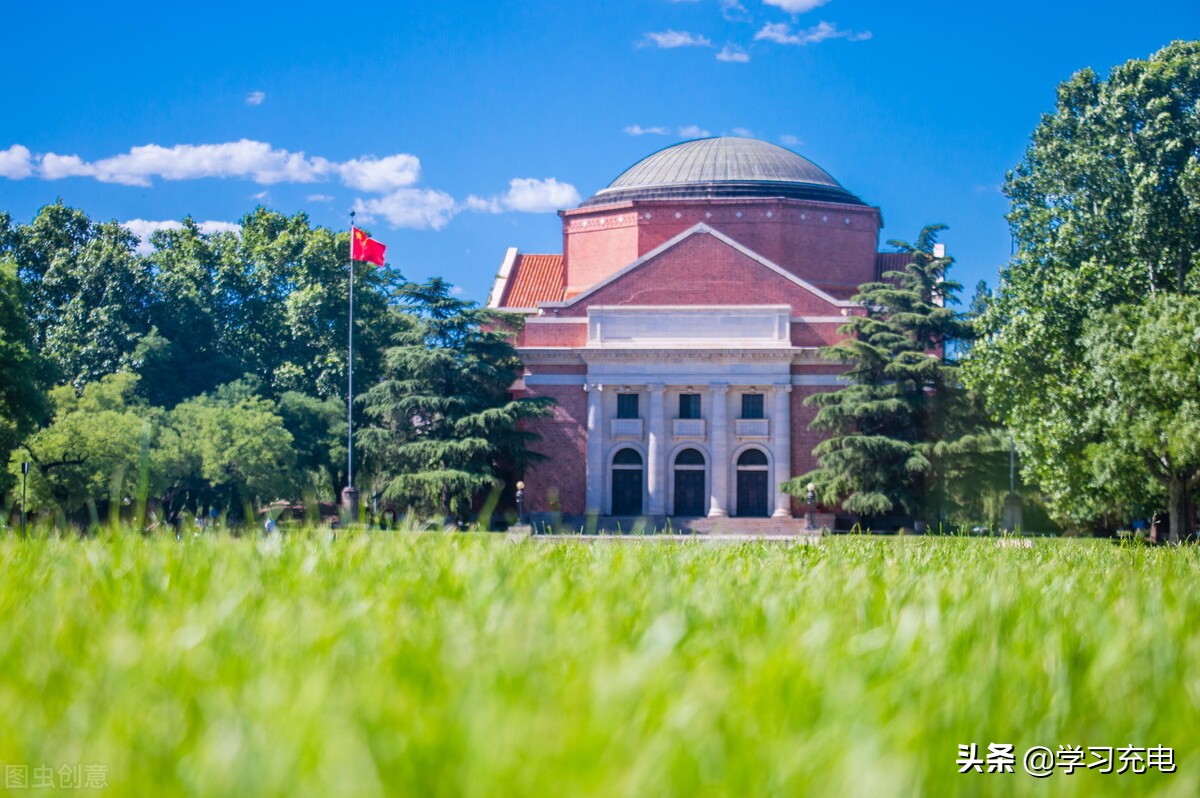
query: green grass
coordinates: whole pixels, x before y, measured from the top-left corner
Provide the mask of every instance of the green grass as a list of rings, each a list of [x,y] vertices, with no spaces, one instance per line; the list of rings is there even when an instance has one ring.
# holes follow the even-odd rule
[[[994,540],[833,538],[816,545],[670,543],[554,543],[480,535],[312,532],[272,538],[147,539],[126,535],[89,540],[0,538],[0,763],[49,764],[104,763],[111,795],[448,796],[1067,795],[1200,795],[1200,749],[1195,742],[1200,710],[1200,558],[1196,549],[1143,549],[1073,541],[1039,541],[1030,549],[1002,548]],[[1056,774],[1045,780],[1013,775],[957,774],[958,743],[1034,745],[1174,746],[1178,772],[1142,775]]]

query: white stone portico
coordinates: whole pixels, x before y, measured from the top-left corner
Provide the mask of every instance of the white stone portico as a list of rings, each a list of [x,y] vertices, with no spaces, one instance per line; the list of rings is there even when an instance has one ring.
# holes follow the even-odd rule
[[[747,507],[739,507],[737,462],[748,449],[764,454],[770,495],[766,512],[777,519],[791,517],[790,497],[778,489],[790,477],[792,364],[806,355],[790,345],[788,334],[791,315],[787,306],[741,306],[736,308],[640,307],[592,307],[580,322],[588,325],[587,346],[572,351],[586,366],[586,374],[529,374],[526,384],[580,385],[587,393],[586,512],[605,515],[621,512],[614,504],[614,457],[623,449],[633,449],[642,459],[642,515],[680,516],[680,497],[675,496],[675,469],[702,470],[706,497],[702,513],[710,517],[750,514]],[[761,417],[742,419],[743,395],[761,395]],[[551,360],[563,362],[563,352],[525,352],[527,365],[535,367]],[[680,418],[680,395],[699,396],[698,417]],[[636,417],[619,417],[618,395],[635,395]],[[691,448],[703,458],[703,466],[678,466],[677,457]]]

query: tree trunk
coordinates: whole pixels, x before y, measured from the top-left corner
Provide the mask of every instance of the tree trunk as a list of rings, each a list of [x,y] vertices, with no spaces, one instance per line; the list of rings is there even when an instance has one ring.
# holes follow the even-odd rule
[[[1169,536],[1169,541],[1174,544],[1179,543],[1182,535],[1186,533],[1187,509],[1187,493],[1185,480],[1177,475],[1171,475],[1168,486],[1170,519]]]

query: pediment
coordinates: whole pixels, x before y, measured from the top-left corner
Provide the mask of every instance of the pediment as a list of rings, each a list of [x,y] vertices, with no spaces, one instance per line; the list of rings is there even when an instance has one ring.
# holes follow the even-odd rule
[[[593,286],[563,302],[542,303],[545,312],[568,316],[585,315],[589,306],[693,306],[787,305],[797,315],[837,314],[844,308],[857,307],[855,303],[838,299],[708,225],[700,223],[672,238]]]

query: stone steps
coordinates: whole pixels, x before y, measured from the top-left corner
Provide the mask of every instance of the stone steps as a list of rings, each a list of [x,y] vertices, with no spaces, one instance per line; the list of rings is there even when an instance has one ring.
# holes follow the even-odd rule
[[[613,534],[667,533],[672,534],[770,537],[787,536],[810,536],[822,534],[819,529],[809,531],[804,518],[710,518],[706,517],[655,519],[640,517],[601,516],[593,519],[567,516],[558,524],[550,524],[548,519],[534,519],[534,526],[541,533],[551,532]]]

